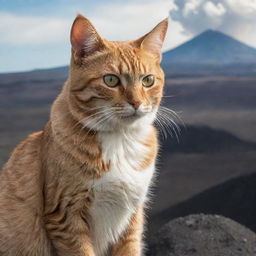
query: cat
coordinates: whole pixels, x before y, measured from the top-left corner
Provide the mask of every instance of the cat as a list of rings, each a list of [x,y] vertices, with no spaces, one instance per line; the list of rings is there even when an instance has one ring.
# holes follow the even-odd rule
[[[72,25],[70,36],[72,48],[69,76],[61,92],[53,104],[49,120],[43,130],[32,134],[17,146],[4,166],[0,179],[0,256],[139,256],[143,255],[143,241],[144,211],[147,201],[147,196],[152,180],[158,148],[157,132],[153,124],[162,98],[164,82],[164,73],[160,66],[162,46],[168,26],[167,18],[158,24],[153,30],[137,40],[118,42],[107,41],[101,37],[88,19],[79,14]]]

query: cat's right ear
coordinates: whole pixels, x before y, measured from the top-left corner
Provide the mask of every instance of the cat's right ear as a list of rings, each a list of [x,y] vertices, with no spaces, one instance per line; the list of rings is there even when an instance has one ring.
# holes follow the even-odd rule
[[[105,47],[103,41],[103,40],[99,35],[94,27],[88,19],[83,16],[79,14],[78,14],[72,25],[70,36],[71,46],[72,44],[72,50],[74,58],[80,58],[85,57],[91,55],[95,52],[103,50]]]

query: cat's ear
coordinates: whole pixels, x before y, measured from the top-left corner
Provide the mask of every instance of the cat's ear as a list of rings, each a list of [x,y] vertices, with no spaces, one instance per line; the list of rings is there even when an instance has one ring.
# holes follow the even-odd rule
[[[154,55],[160,56],[161,55],[161,51],[165,37],[167,32],[168,26],[168,17],[161,22],[152,30],[141,38],[135,41],[135,44],[140,47],[140,48],[149,52]]]
[[[93,54],[94,52],[103,50],[105,47],[103,41],[103,40],[99,35],[94,27],[88,19],[83,16],[79,14],[78,14],[75,20],[74,21],[71,29],[70,38],[73,53],[75,58],[84,57]]]

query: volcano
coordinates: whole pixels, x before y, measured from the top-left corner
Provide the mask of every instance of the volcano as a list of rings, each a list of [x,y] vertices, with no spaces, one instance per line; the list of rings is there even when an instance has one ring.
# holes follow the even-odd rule
[[[189,41],[175,48],[164,53],[163,56],[162,64],[182,63],[183,64],[210,64],[217,65],[240,64],[245,64],[256,63],[256,49],[245,44],[221,32],[213,30],[207,30]]]

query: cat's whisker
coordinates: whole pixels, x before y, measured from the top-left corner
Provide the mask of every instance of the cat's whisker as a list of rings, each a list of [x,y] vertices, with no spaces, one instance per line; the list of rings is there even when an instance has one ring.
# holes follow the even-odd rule
[[[163,116],[161,113],[158,113],[157,117],[162,126],[164,131],[165,131],[165,136],[167,139],[167,134],[171,134],[169,135],[173,136],[171,123],[165,120],[167,119],[164,117]]]
[[[157,126],[158,127],[160,132],[164,139],[168,138],[167,137],[167,135],[164,128],[163,127],[161,122],[157,117],[155,121]]]
[[[164,119],[168,122],[168,121],[174,125],[178,132],[179,131],[180,133],[181,130],[179,126],[174,120],[173,118],[169,116],[165,113],[163,112],[164,113],[160,113]]]
[[[159,113],[166,122],[168,124],[169,122],[171,126],[172,124],[179,133],[181,130],[177,123],[175,122],[172,116],[170,116],[167,114],[163,112],[161,112]]]
[[[106,110],[106,107],[104,107],[102,111],[99,111],[91,115],[87,116],[84,118],[78,121],[78,123],[82,124],[83,126],[83,122],[87,121],[86,120],[91,118],[94,117],[94,118],[98,116],[96,115],[100,115],[103,114],[107,111],[109,111],[113,109],[115,107],[110,108]]]
[[[170,134],[173,138],[172,130],[170,126],[170,124],[166,123],[166,122],[163,117],[159,115],[158,118],[159,122],[160,122],[162,127],[165,134],[165,138],[167,138],[167,134]]]
[[[88,128],[89,125],[95,121],[95,117],[96,119],[98,115],[100,118],[100,114],[101,115],[106,111],[100,111],[102,112],[98,112],[94,114],[84,118],[77,123],[81,124],[80,132],[78,134],[77,138],[79,138],[81,134],[81,133],[84,129]],[[85,137],[89,134],[90,130],[89,130],[85,136]],[[84,123],[87,119],[89,121],[86,124]]]
[[[173,120],[173,111],[171,111],[163,110],[163,108],[159,108],[158,114],[157,117],[159,118],[157,118],[162,125],[163,129],[173,137],[173,132],[175,136],[178,142],[179,142],[179,135],[177,135],[181,133],[181,130],[177,123]],[[174,117],[176,117],[175,115]]]
[[[179,120],[180,123],[184,126],[185,126],[185,123],[184,122],[179,115],[175,111],[170,109],[166,107],[160,106],[159,109],[171,115],[178,120]]]
[[[175,121],[176,118],[184,127],[185,124],[184,123],[175,112],[171,110],[167,111],[167,109],[160,109],[159,113],[171,122],[172,122],[179,132],[181,131],[180,127],[179,126]]]
[[[177,118],[177,119],[181,119],[180,118],[176,112],[175,111],[165,107],[161,106],[159,108],[160,110],[169,114]]]
[[[162,98],[172,98],[176,96],[173,95],[166,95],[162,96]]]
[[[56,115],[53,119],[53,121],[57,122],[61,120],[61,119],[67,117],[65,116],[69,116],[68,115],[73,117],[71,112],[69,111],[65,112],[67,113],[61,113],[61,115],[56,117]],[[102,106],[100,107],[98,107],[90,108],[90,110],[88,109],[89,110],[84,112],[84,113],[88,113],[88,112],[96,110],[106,108]]]
[[[101,117],[101,119],[97,120],[97,122],[91,126],[91,127],[88,131],[86,135],[88,135],[93,129],[101,124],[116,113],[112,112],[109,112],[111,113],[108,113],[104,116]]]
[[[96,124],[93,125],[93,129],[94,128],[97,126],[97,122],[98,122],[102,119],[101,115],[103,115],[103,117],[109,113],[107,112],[115,113],[114,109],[119,109],[119,107],[113,107],[106,109],[106,107],[104,107],[104,110],[97,112],[84,118],[79,121],[78,122],[76,125],[80,124],[81,125],[80,130],[77,136],[77,139],[78,140],[80,135],[81,135],[81,132],[89,126],[99,117],[99,120],[97,120]],[[92,129],[93,131],[92,126],[84,136],[85,137],[87,137],[91,131]],[[82,123],[88,119],[88,122],[85,124]],[[77,142],[76,140],[76,144],[79,144],[78,141]]]

